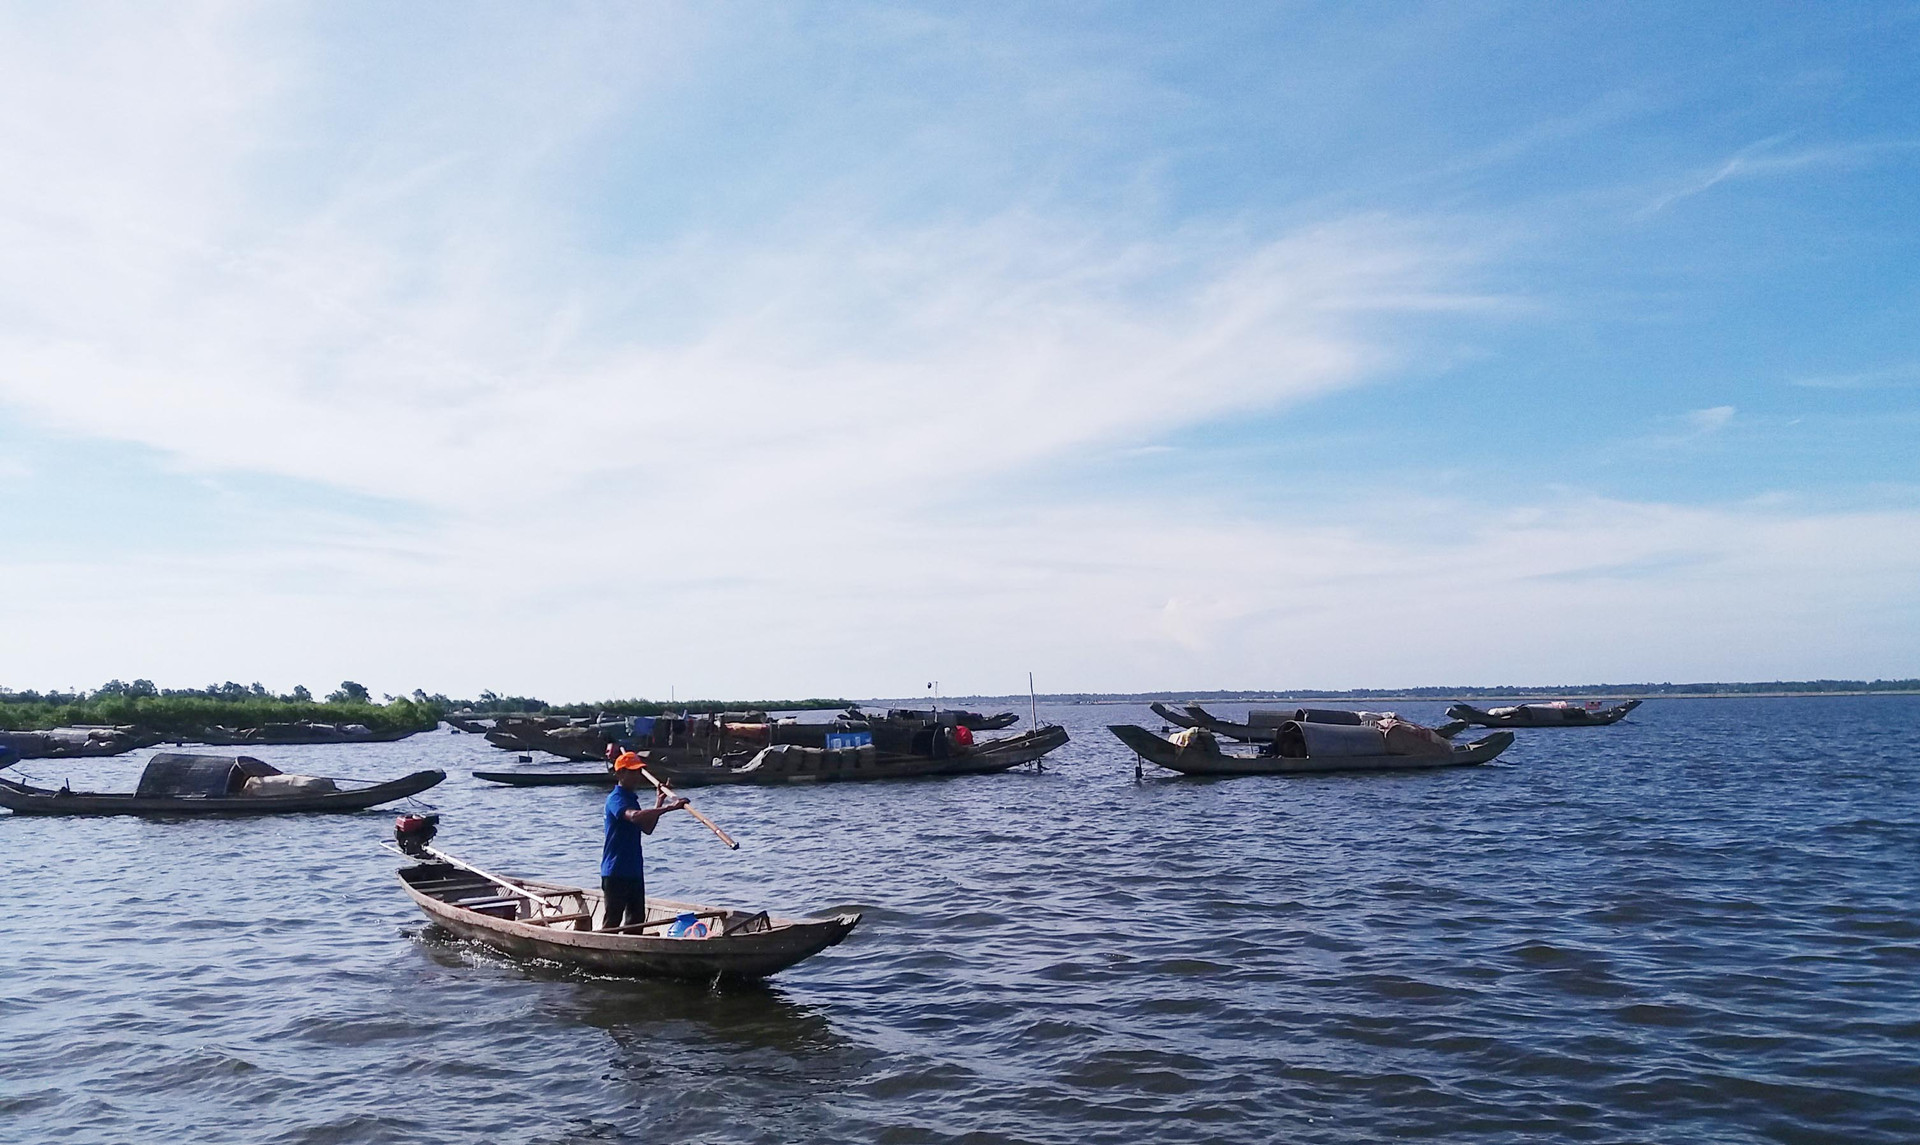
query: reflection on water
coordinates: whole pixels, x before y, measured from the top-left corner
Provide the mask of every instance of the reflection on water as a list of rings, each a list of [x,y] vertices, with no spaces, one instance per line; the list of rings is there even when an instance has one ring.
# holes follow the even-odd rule
[[[1920,964],[1920,698],[1655,702],[1613,728],[1528,731],[1496,766],[1420,774],[1193,780],[1148,771],[1140,783],[1107,722],[1158,723],[1144,707],[1053,708],[1077,737],[1040,774],[798,789],[713,789],[700,801],[744,846],[729,853],[693,824],[671,822],[648,840],[649,884],[660,895],[798,914],[854,909],[867,916],[846,942],[764,985],[623,981],[511,958],[427,925],[394,880],[387,813],[213,822],[0,819],[12,894],[0,937],[0,1140],[261,1142],[884,1141],[1213,1142],[1428,1140],[1920,1140],[1914,984]],[[383,776],[438,765],[453,777],[432,793],[448,849],[495,870],[591,883],[598,856],[599,791],[486,787],[466,774],[500,759],[476,737],[438,734],[381,746],[275,748],[270,761],[289,770]],[[126,789],[141,756],[38,768],[55,785]],[[1400,705],[1413,718],[1438,716],[1437,705]]]
[[[542,996],[541,1008],[555,1019],[603,1029],[618,1045],[655,1038],[661,1025],[678,1024],[746,1049],[764,1049],[795,1055],[820,1053],[844,1047],[822,1009],[792,1000],[777,981],[725,980],[707,983],[611,977],[545,959],[516,958],[486,944],[462,938],[439,925],[427,924],[412,935],[428,957],[446,968],[477,967],[571,988]]]

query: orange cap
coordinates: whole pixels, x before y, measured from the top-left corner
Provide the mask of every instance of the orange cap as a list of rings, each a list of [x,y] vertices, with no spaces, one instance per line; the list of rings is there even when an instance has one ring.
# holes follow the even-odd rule
[[[644,768],[645,762],[640,756],[631,751],[625,751],[618,756],[613,765],[615,771],[628,770],[638,770]]]

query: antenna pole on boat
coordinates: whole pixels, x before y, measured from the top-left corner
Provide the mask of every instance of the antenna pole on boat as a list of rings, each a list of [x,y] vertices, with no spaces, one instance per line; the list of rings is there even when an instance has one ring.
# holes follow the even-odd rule
[[[1037,717],[1037,700],[1035,694],[1033,674],[1030,670],[1029,676],[1030,710],[1030,732],[1039,729]],[[1035,772],[1040,772],[1045,770],[1043,758],[1037,757],[1033,760]]]

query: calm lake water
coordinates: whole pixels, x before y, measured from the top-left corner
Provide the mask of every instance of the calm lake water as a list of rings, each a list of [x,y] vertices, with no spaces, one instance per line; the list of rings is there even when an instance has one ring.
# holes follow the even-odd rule
[[[846,943],[758,988],[601,980],[501,958],[433,931],[396,886],[385,839],[394,812],[218,822],[0,818],[9,903],[0,923],[0,1139],[9,1142],[911,1142],[1832,1141],[1920,1141],[1920,697],[1652,701],[1614,728],[1527,731],[1494,766],[1424,774],[1194,780],[1135,770],[1105,723],[1160,724],[1142,706],[1048,706],[1075,737],[1042,774],[696,794],[744,846],[731,853],[685,816],[649,839],[649,887],[657,894],[796,912],[859,909],[866,918]],[[284,769],[373,778],[441,766],[452,778],[424,797],[444,814],[440,846],[495,870],[594,879],[601,794],[591,789],[503,790],[470,779],[471,767],[512,761],[475,737],[440,732],[389,745],[259,749]],[[148,752],[115,761],[31,761],[22,769],[51,783],[127,790]],[[1438,721],[1441,704],[1399,704],[1404,715]]]

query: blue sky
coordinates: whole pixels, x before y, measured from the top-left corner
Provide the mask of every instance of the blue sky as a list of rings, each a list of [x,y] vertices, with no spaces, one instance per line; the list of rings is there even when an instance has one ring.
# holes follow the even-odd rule
[[[1526,4],[1153,6],[330,6],[5,9],[0,20],[0,211],[0,369],[0,685],[87,686],[110,677],[511,690],[551,695],[902,694],[937,676],[951,691],[1096,690],[1920,675],[1920,4],[1535,6]]]

